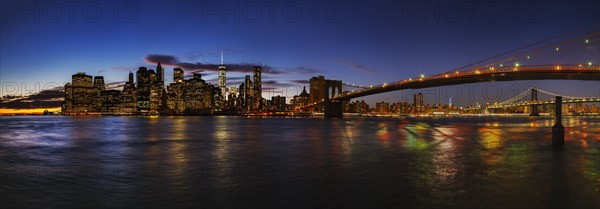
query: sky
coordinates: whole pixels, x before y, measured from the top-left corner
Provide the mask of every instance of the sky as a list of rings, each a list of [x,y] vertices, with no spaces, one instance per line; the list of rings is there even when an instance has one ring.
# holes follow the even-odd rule
[[[159,60],[166,69],[166,83],[172,82],[173,67],[182,67],[187,74],[198,72],[209,82],[216,84],[216,71],[223,51],[229,86],[238,86],[255,65],[263,66],[263,96],[283,95],[289,98],[301,92],[310,77],[322,75],[328,78],[364,86],[373,85],[402,80],[406,78],[441,73],[541,40],[591,26],[600,24],[600,2],[596,1],[410,1],[164,1],[10,1],[1,0],[0,8],[0,95],[15,94],[29,94],[63,85],[70,81],[71,75],[78,72],[104,76],[107,83],[117,86],[127,78],[129,71],[135,72],[141,66],[154,69]],[[360,98],[371,104],[383,100],[390,102],[405,100],[412,101],[412,94],[425,91],[427,103],[446,103],[451,96],[455,104],[463,105],[507,99],[534,85],[551,92],[575,96],[600,96],[600,81],[511,81],[489,88],[490,84],[476,84],[418,90],[399,91]]]

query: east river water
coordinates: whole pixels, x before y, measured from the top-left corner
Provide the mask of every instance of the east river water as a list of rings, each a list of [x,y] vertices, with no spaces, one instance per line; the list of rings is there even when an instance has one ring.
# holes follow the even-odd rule
[[[551,117],[469,117],[437,118],[356,118],[334,119],[302,118],[187,117],[97,117],[18,116],[0,118],[0,208],[312,208],[593,208],[600,205],[600,117],[564,117],[566,143],[563,149],[556,149],[551,146],[551,128],[554,122]]]

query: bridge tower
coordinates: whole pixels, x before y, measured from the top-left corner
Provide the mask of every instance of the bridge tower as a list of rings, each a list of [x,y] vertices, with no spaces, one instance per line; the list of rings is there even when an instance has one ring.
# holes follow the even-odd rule
[[[330,99],[336,96],[340,96],[342,92],[342,81],[340,80],[325,80],[325,87],[324,110],[324,117],[327,118],[342,118],[343,116],[343,102],[341,101],[334,101]]]
[[[538,111],[537,105],[531,105],[530,108],[530,115],[528,116],[540,116],[539,112]],[[536,88],[532,88],[531,91],[531,101],[534,102],[538,100],[538,99],[537,95],[538,91]]]
[[[562,97],[560,96],[556,96],[555,99],[555,124],[552,128],[552,144],[555,146],[560,146],[564,145],[564,127],[562,124]]]

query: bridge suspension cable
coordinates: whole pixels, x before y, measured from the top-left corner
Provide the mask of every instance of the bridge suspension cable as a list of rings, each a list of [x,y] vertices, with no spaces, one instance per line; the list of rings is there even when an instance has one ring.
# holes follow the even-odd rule
[[[529,89],[516,96],[505,101],[498,103],[501,104],[508,104],[518,100],[522,99],[531,94],[531,89]]]
[[[537,89],[537,91],[543,93],[553,96],[560,96],[564,98],[571,99],[586,99],[586,97],[577,97],[571,96],[561,95],[554,93],[546,91],[539,89]]]
[[[500,105],[509,104],[522,99],[531,94],[532,90],[533,89],[537,90],[538,92],[553,96],[560,96],[566,99],[588,99],[585,97],[579,97],[563,95],[558,94],[535,88],[531,88],[514,97],[502,102],[498,103]]]
[[[511,56],[505,57],[506,56],[540,44],[546,42],[579,32],[584,31],[584,29],[579,30],[567,33],[531,44],[512,50],[503,53],[492,57],[481,60],[469,65],[454,69],[444,73],[449,73],[456,72],[462,70],[466,68],[472,67],[476,69],[480,67],[493,67],[496,65],[504,63],[512,60],[516,60],[522,58],[529,60],[531,55],[532,55],[547,49],[552,49],[557,47],[557,52],[560,47],[565,44],[580,45],[581,43],[576,41],[585,39],[587,44],[591,40],[587,40],[586,38],[594,37],[600,34],[600,32],[596,31],[586,34],[560,41],[527,51],[516,54]],[[600,27],[600,25],[596,25],[592,27],[585,28],[585,30]],[[474,70],[472,69],[466,69],[469,70]]]

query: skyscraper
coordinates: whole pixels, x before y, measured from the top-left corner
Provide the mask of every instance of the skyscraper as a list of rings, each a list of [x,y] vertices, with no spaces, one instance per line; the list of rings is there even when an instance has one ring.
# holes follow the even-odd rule
[[[253,77],[254,81],[253,86],[253,97],[254,99],[253,104],[254,110],[261,110],[262,93],[261,80],[261,67],[259,66],[254,66],[254,73]]]
[[[414,95],[414,107],[416,112],[423,112],[424,110],[424,100],[422,92]]]
[[[134,76],[132,72],[130,71],[129,73],[128,82],[133,83],[134,81]]]
[[[150,81],[150,77],[148,71],[146,67],[139,67],[138,71],[136,73],[137,90],[136,95],[137,106],[136,108],[139,114],[148,114],[150,107],[150,87],[149,83]]]
[[[93,96],[92,111],[99,112],[101,112],[102,108],[101,109],[102,105],[101,92],[105,90],[105,85],[103,76],[94,76],[93,87]]]
[[[223,52],[221,52],[221,63],[218,67],[219,71],[218,72],[218,85],[220,89],[222,97],[222,100],[225,101],[226,99],[226,68],[223,63]],[[223,102],[222,102],[223,104],[225,103]]]
[[[124,85],[121,96],[121,112],[124,114],[135,114],[137,111],[136,89],[134,81],[134,76],[132,72],[130,71],[128,80]]]
[[[92,111],[92,107],[94,96],[93,77],[82,72],[72,75],[72,80],[71,84],[65,84],[65,107],[64,112],[69,113],[80,113]]]
[[[253,87],[252,82],[249,75],[247,75],[245,76],[244,91],[244,109],[247,111],[251,110],[253,105],[252,105],[254,100],[252,99],[253,97]]]
[[[180,68],[174,68],[173,79],[174,79],[173,82],[176,83],[182,83],[184,79],[184,73],[182,69]]]
[[[157,68],[157,82],[162,83],[164,88],[164,69],[161,65],[159,61],[158,63]]]

